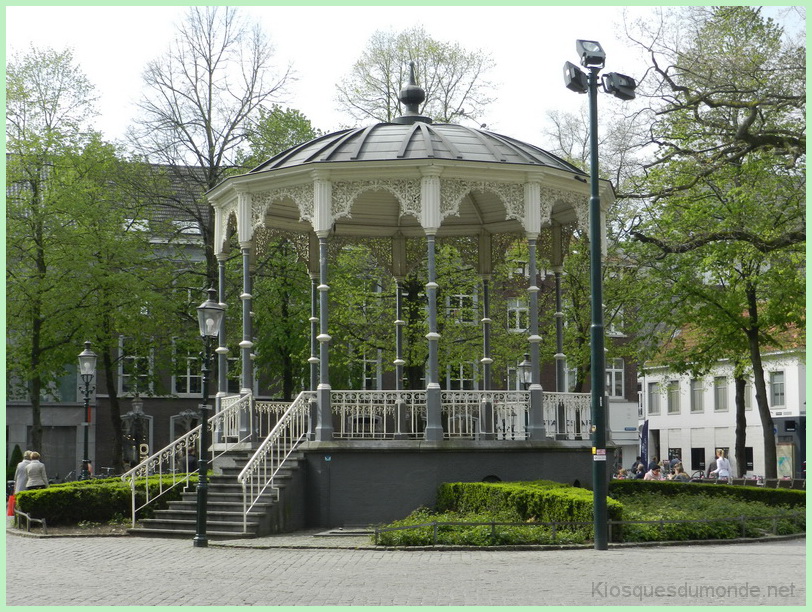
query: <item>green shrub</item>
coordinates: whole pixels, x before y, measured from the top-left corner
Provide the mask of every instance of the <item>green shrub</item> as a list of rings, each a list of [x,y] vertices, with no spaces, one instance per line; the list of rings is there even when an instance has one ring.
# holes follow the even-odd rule
[[[534,481],[532,482],[500,483],[446,483],[440,486],[438,493],[437,511],[452,511],[462,514],[484,512],[493,514],[502,509],[512,509],[521,521],[554,522],[583,522],[587,525],[573,526],[568,530],[587,537],[592,536],[593,506],[593,493],[588,490],[550,481]],[[609,520],[621,520],[623,516],[623,505],[612,499],[607,499],[607,506]]]
[[[83,522],[106,523],[120,516],[130,516],[132,511],[132,498],[130,486],[119,478],[93,479],[56,484],[43,489],[20,492],[17,497],[17,508],[35,518],[44,518],[49,525],[71,525]],[[185,485],[178,485],[139,512],[139,518],[148,518],[157,509],[167,508],[169,501],[179,500]],[[136,506],[142,505],[146,498],[145,479],[136,480]],[[159,493],[161,481],[155,477],[149,477],[150,499]],[[163,487],[171,486],[173,480],[171,476],[163,478]],[[191,475],[189,485],[196,483],[196,475]]]
[[[436,513],[425,508],[419,508],[405,519],[391,523],[387,527],[421,526],[412,528],[378,533],[378,545],[391,546],[430,546],[436,544],[443,545],[476,546],[583,543],[587,538],[582,534],[558,530],[554,533],[550,527],[522,521],[515,511],[504,510],[494,513],[472,513],[462,514],[454,512]]]
[[[804,508],[806,504],[806,491],[802,490],[782,489],[773,489],[765,487],[703,483],[684,483],[669,481],[624,480],[618,479],[609,481],[609,496],[615,498],[624,498],[639,493],[654,491],[664,496],[673,495],[705,495],[720,498],[738,499],[748,501],[759,502],[772,506],[786,506],[796,508]]]
[[[623,505],[625,519],[631,521],[663,521],[662,523],[646,524],[625,524],[624,529],[624,542],[668,540],[675,541],[713,539],[730,539],[742,536],[759,537],[773,532],[773,519],[755,519],[751,517],[781,517],[776,520],[779,534],[796,533],[805,531],[805,515],[796,508],[785,506],[776,506],[757,501],[749,501],[731,496],[715,494],[722,485],[711,485],[711,489],[699,489],[681,494],[675,493],[673,486],[658,490],[655,486],[636,489],[625,487],[623,496],[614,491]],[[669,523],[664,521],[689,520],[704,519],[713,522],[691,522]],[[743,523],[735,517],[750,517]]]

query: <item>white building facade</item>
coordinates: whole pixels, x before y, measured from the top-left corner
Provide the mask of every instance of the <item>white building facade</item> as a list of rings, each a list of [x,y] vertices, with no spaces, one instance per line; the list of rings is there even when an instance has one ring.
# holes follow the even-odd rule
[[[735,389],[732,363],[722,361],[703,377],[675,373],[666,367],[650,366],[643,368],[640,378],[640,425],[642,433],[647,431],[648,459],[679,457],[688,473],[706,472],[715,455],[716,449],[723,449],[732,462],[734,476],[739,472],[734,451],[736,424]],[[768,397],[776,439],[779,477],[805,478],[805,419],[806,395],[805,350],[801,348],[767,353],[762,356]],[[751,374],[745,388],[746,447],[745,458],[745,476],[764,476],[765,469],[762,427],[756,403],[754,387]]]

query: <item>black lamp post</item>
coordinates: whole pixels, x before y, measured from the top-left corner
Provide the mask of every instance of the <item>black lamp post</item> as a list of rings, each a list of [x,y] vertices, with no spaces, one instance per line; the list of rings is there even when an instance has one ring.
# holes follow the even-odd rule
[[[605,63],[605,53],[598,41],[576,40],[576,47],[582,66],[590,70],[588,75],[569,61],[564,64],[565,86],[576,93],[589,93],[590,139],[590,183],[591,187],[589,233],[590,249],[591,305],[591,408],[592,416],[594,535],[594,549],[605,551],[608,547],[607,479],[606,468],[606,424],[604,336],[602,293],[602,243],[600,216],[600,201],[598,179],[598,144],[597,95],[598,75]],[[602,76],[603,90],[625,100],[634,99],[636,82],[630,77],[615,72]]]
[[[208,412],[210,408],[207,404],[208,400],[208,387],[212,350],[211,343],[219,334],[221,321],[224,315],[224,308],[216,300],[217,291],[211,287],[208,291],[209,298],[197,308],[200,334],[204,342],[204,350],[201,370],[202,402],[200,406],[200,449],[198,465],[197,508],[196,534],[193,541],[194,547],[205,547],[209,544],[206,533],[207,511],[207,495],[208,485],[207,481],[208,461]]]
[[[79,374],[82,381],[82,391],[84,399],[84,412],[85,414],[83,448],[83,457],[82,464],[79,476],[79,480],[90,479],[90,474],[89,465],[90,461],[89,456],[89,430],[91,421],[90,404],[90,396],[96,388],[90,386],[95,376],[97,356],[90,348],[91,342],[86,340],[85,349],[78,355],[79,365]]]

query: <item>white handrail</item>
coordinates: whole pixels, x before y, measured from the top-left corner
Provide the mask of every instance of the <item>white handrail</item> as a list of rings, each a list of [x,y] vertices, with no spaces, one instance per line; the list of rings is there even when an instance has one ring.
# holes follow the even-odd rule
[[[190,475],[188,468],[189,450],[197,448],[199,457],[203,452],[210,452],[206,449],[199,449],[201,426],[199,425],[144,460],[121,476],[122,481],[129,482],[131,490],[132,526],[135,526],[137,511],[142,509],[178,485],[188,483]],[[211,432],[217,431],[224,443],[210,446],[211,460],[220,456],[250,436],[250,425],[242,437],[227,435],[239,430],[240,413],[247,412],[250,423],[252,400],[251,395],[224,397],[221,401],[221,410],[208,419],[208,426]],[[140,478],[144,478],[145,500],[142,505],[137,506],[135,482]],[[153,495],[150,486],[150,479],[157,480],[157,494]],[[167,483],[163,480],[171,476],[171,481]]]
[[[274,478],[288,457],[305,438],[308,432],[310,399],[316,397],[314,392],[306,391],[299,394],[279,420],[237,477],[238,482],[242,485],[243,497],[243,530],[247,533],[247,519],[250,512],[268,488],[274,489]]]

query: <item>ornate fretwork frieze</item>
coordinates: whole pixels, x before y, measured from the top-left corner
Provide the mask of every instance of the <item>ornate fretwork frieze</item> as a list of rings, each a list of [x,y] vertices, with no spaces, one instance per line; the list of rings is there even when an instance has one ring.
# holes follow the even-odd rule
[[[586,195],[558,189],[542,187],[541,192],[542,225],[546,225],[550,223],[551,215],[553,207],[556,202],[561,202],[571,207],[575,212],[579,227],[584,230],[588,227],[589,205],[589,197]]]
[[[312,222],[314,212],[313,193],[313,185],[309,183],[301,185],[281,188],[253,194],[251,220],[253,230],[262,226],[268,210],[274,203],[284,199],[292,200],[296,205],[300,214],[300,220]]]
[[[495,193],[501,200],[506,210],[506,219],[514,219],[522,222],[524,215],[524,185],[517,183],[513,183],[486,181],[470,181],[455,179],[441,179],[441,217],[458,216],[461,202],[472,190],[489,191]]]
[[[341,181],[332,183],[332,211],[334,219],[345,217],[350,218],[353,204],[359,195],[367,191],[378,190],[384,190],[389,192],[398,200],[400,207],[400,215],[410,214],[418,218],[420,214],[420,180],[402,179],[395,179],[389,180],[381,179],[379,180],[355,181]]]

